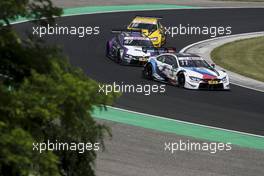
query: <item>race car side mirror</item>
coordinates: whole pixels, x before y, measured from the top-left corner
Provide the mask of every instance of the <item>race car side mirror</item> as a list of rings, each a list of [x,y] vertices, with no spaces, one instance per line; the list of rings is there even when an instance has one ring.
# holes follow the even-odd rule
[[[212,68],[215,68],[216,65],[213,63],[211,65]]]
[[[145,36],[148,36],[149,35],[149,31],[147,29],[143,29],[142,32]]]

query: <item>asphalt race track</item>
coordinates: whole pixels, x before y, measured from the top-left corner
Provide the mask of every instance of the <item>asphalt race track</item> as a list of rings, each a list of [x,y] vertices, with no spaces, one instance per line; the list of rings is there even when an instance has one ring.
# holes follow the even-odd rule
[[[128,84],[161,84],[142,79],[141,72],[142,68],[136,67],[121,66],[105,57],[105,45],[107,40],[111,38],[111,29],[121,28],[130,22],[135,15],[156,16],[161,16],[164,18],[162,22],[163,26],[178,26],[180,23],[184,25],[190,24],[193,26],[232,26],[232,34],[261,31],[264,31],[264,9],[203,9],[169,10],[138,12],[127,12],[117,13],[95,14],[60,18],[58,24],[66,26],[100,26],[100,35],[83,38],[79,38],[75,36],[48,36],[46,38],[49,43],[58,43],[64,46],[65,53],[69,56],[71,63],[82,68],[89,76],[98,81],[108,83],[114,82]],[[167,117],[180,120],[245,132],[261,135],[264,135],[264,93],[259,92],[232,85],[232,91],[192,91],[170,86],[166,86],[166,94],[151,94],[151,96],[147,96],[140,94],[124,94],[115,104],[116,107]],[[187,45],[195,42],[209,38],[209,36],[201,35],[185,35],[172,38],[168,37],[166,45],[176,47],[178,51]],[[32,24],[28,23],[16,25],[17,30],[29,29]]]

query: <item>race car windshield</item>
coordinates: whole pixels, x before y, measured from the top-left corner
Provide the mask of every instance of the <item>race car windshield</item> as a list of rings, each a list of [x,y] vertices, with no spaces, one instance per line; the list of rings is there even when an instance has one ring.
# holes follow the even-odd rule
[[[151,41],[149,40],[142,40],[136,39],[138,40],[132,39],[125,39],[124,41],[124,45],[133,46],[149,46],[147,47],[152,46],[153,46]]]
[[[193,58],[189,58],[187,59],[179,59],[179,65],[182,67],[198,67],[211,68],[211,67],[205,60]]]
[[[150,31],[153,31],[157,30],[157,26],[155,24],[141,23],[132,23],[130,27],[132,28],[139,29],[146,29]]]

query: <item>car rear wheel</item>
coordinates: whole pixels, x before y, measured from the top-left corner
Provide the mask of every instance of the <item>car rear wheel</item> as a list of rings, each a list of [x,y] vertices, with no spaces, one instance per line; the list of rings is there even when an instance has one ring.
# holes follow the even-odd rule
[[[143,74],[144,78],[151,80],[153,79],[152,73],[153,74],[152,66],[149,64],[148,65],[147,64],[145,68],[144,66]]]
[[[107,42],[106,45],[106,56],[108,57],[112,56],[110,54],[110,49],[109,42]]]
[[[178,76],[178,86],[183,88],[185,84],[185,77],[184,73],[180,73]]]

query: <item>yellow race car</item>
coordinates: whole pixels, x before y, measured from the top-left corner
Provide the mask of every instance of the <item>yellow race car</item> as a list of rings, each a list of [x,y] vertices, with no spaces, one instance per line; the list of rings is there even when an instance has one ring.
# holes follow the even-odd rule
[[[127,29],[130,30],[141,30],[142,34],[143,34],[149,38],[150,38],[155,48],[156,47],[160,47],[164,45],[165,43],[166,38],[163,26],[161,25],[160,20],[162,18],[154,17],[146,17],[136,16],[133,20],[128,26]]]

